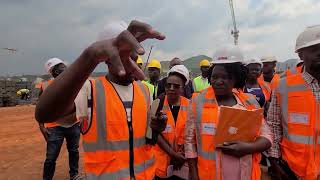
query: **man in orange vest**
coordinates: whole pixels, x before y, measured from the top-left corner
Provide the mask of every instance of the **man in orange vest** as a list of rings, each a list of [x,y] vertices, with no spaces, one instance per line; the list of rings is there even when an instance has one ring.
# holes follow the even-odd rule
[[[108,24],[99,36],[99,40],[85,49],[78,59],[61,74],[49,88],[43,94],[40,99],[36,109],[36,119],[40,122],[52,122],[64,115],[71,114],[75,112],[74,100],[86,80],[100,62],[104,62],[108,65],[109,71],[109,75],[90,80],[88,99],[91,97],[87,108],[90,109],[87,117],[82,118],[82,127],[84,154],[84,166],[88,180],[102,180],[106,179],[111,180],[115,179],[128,180],[149,180],[154,178],[155,172],[153,148],[148,144],[156,144],[158,134],[164,130],[166,126],[166,116],[160,112],[154,117],[149,117],[148,113],[151,102],[148,88],[140,82],[133,79],[144,79],[144,72],[136,65],[137,54],[143,55],[145,51],[139,42],[149,39],[157,39],[162,40],[166,37],[158,32],[149,25],[138,21],[132,21],[129,26],[123,22],[116,22]]]
[[[296,66],[291,68],[287,70],[282,74],[281,74],[280,78],[285,78],[283,77],[294,75],[298,73],[302,73],[303,71],[304,66],[303,65],[303,61],[299,60],[296,62]]]
[[[273,94],[272,100],[268,114],[267,121],[273,132],[274,136],[274,140],[273,145],[269,152],[271,159],[271,171],[276,177],[286,179],[294,178],[299,179],[314,180],[320,178],[320,135],[319,131],[320,115],[320,90],[319,86],[320,78],[320,25],[306,28],[298,37],[296,43],[296,50],[301,60],[303,60],[305,68],[303,72],[286,77],[280,80],[279,84]]]
[[[79,123],[76,118],[76,117],[74,114],[60,118],[57,122],[46,123],[39,123],[40,130],[44,137],[47,143],[46,161],[44,162],[43,177],[44,180],[50,180],[54,177],[56,161],[59,155],[64,139],[66,139],[67,147],[69,154],[70,179],[75,180],[82,179],[78,172],[79,166],[79,154],[78,147],[79,149],[80,130]],[[45,68],[47,72],[51,74],[53,78],[57,78],[66,68],[66,63],[61,60],[57,58],[50,58],[45,64]],[[53,79],[45,82],[44,81],[41,85],[39,96],[47,89],[47,87],[53,83]]]
[[[262,58],[261,56],[261,61],[263,64],[262,73],[263,73],[261,77],[264,81],[271,83],[271,82],[275,77],[276,79],[277,74],[275,73],[275,69],[277,62],[277,60],[275,56],[263,56]]]

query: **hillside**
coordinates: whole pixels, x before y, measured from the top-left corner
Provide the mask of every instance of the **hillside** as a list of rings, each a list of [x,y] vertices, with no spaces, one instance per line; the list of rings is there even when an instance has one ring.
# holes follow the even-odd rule
[[[209,59],[207,60],[211,61],[211,58],[205,55],[199,55],[197,56],[191,57],[187,59],[183,60],[183,63],[191,72],[200,73],[199,66],[199,62],[204,59]],[[169,68],[169,61],[162,61],[161,63],[163,71],[167,71]]]

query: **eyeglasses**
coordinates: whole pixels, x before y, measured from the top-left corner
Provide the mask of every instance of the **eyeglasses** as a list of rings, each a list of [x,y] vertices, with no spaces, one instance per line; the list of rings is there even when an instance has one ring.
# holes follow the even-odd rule
[[[166,83],[165,86],[165,88],[170,89],[173,85],[173,89],[178,89],[182,87],[182,86],[178,84]]]

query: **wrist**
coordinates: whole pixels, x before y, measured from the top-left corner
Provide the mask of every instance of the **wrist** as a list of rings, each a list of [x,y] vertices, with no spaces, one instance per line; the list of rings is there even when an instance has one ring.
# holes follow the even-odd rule
[[[171,147],[169,150],[169,155],[171,158],[175,158],[176,157],[176,153]]]
[[[90,65],[93,66],[97,66],[100,62],[97,56],[92,49],[91,45],[90,47],[86,48],[80,56],[79,59],[84,62],[81,63],[87,63],[90,67]]]

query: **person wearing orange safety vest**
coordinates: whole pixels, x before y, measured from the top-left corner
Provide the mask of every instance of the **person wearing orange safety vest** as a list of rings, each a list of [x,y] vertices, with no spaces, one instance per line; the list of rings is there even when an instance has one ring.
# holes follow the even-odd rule
[[[43,180],[50,180],[53,178],[55,171],[56,161],[59,155],[64,139],[66,139],[68,152],[69,152],[69,164],[70,170],[69,172],[71,180],[78,180],[83,178],[79,173],[79,151],[80,129],[79,122],[77,119],[75,114],[70,114],[72,115],[65,116],[61,118],[55,122],[45,123],[39,123],[39,128],[47,143],[46,154],[46,159],[44,163],[43,176]],[[61,60],[57,58],[50,58],[45,64],[45,68],[47,72],[51,74],[53,78],[57,78],[66,68],[66,63]],[[54,80],[50,79],[52,80],[45,81],[41,83],[39,95],[40,96],[45,92],[48,87],[52,84]]]
[[[268,114],[267,121],[274,135],[274,141],[269,153],[271,157],[271,172],[276,178],[289,179],[315,180],[320,178],[320,101],[320,90],[319,86],[320,78],[320,25],[308,27],[297,37],[295,50],[304,64],[304,72],[282,78],[276,90],[272,95],[272,100]]]
[[[61,114],[71,114],[75,112],[74,99],[89,76],[100,63],[107,63],[109,71],[108,76],[103,76],[90,80],[87,93],[88,104],[86,108],[90,109],[87,115],[82,114],[81,131],[83,135],[83,150],[84,168],[87,180],[150,180],[154,178],[155,174],[155,159],[153,150],[153,146],[157,141],[158,134],[162,132],[166,126],[166,115],[160,112],[153,116],[149,112],[151,101],[148,88],[139,81],[145,78],[143,71],[136,65],[137,55],[143,55],[144,50],[139,42],[152,38],[162,40],[166,37],[164,36],[149,25],[142,22],[132,21],[129,26],[124,21],[109,23],[99,35],[99,41],[94,43],[84,50],[77,60],[64,71],[47,89],[42,96],[37,105],[36,110],[36,119],[40,122],[52,122],[61,117]]]
[[[280,78],[282,78],[293,75],[300,73],[304,72],[303,71],[304,66],[303,65],[303,61],[299,60],[298,60],[295,67],[293,67],[289,69],[282,74],[281,74]]]
[[[184,93],[184,87],[188,84],[189,80],[189,72],[187,68],[183,65],[176,65],[169,70],[168,75],[165,86],[165,95],[157,98],[160,100],[159,111],[162,107],[164,113],[166,114],[168,118],[167,125],[165,130],[158,138],[158,144],[155,149],[156,165],[156,180],[165,179],[173,179],[177,180],[182,179],[188,179],[188,170],[186,160],[184,156],[184,143],[185,125],[187,117],[187,109],[189,105],[189,101],[187,98],[183,97]],[[168,170],[181,171],[180,176],[176,173],[168,172]],[[152,103],[158,102],[157,100]]]
[[[278,83],[280,79],[280,75],[276,73],[275,74],[276,63],[277,65],[277,60],[275,56],[264,56],[260,59],[263,64],[262,73],[263,74],[259,77],[259,81],[264,81],[271,85],[270,86],[271,90],[275,88]]]
[[[263,66],[263,65],[259,60],[253,59],[251,59],[246,62],[246,66],[248,70],[248,76],[246,82],[246,86],[245,84],[244,91],[246,93],[254,94],[261,107],[264,107],[265,103],[270,100],[271,90],[270,85],[268,84],[264,81],[258,79],[261,75],[262,71],[261,70]]]
[[[256,138],[254,142],[244,142],[240,141],[230,142],[225,142],[221,145],[215,147],[215,134],[218,122],[218,115],[220,106],[226,106],[243,109],[251,110],[261,108],[253,95],[244,93],[236,90],[244,87],[247,74],[246,67],[242,64],[243,58],[241,51],[236,47],[230,47],[228,48],[218,49],[214,56],[217,60],[213,61],[214,66],[210,67],[209,74],[209,79],[211,86],[192,99],[188,117],[186,124],[185,149],[185,153],[188,160],[190,171],[190,179],[197,180],[197,179],[206,180],[220,179],[224,180],[245,179],[249,179],[260,180],[260,153],[268,149],[271,145],[272,138],[269,128],[261,118],[262,124],[260,132],[256,132]]]

